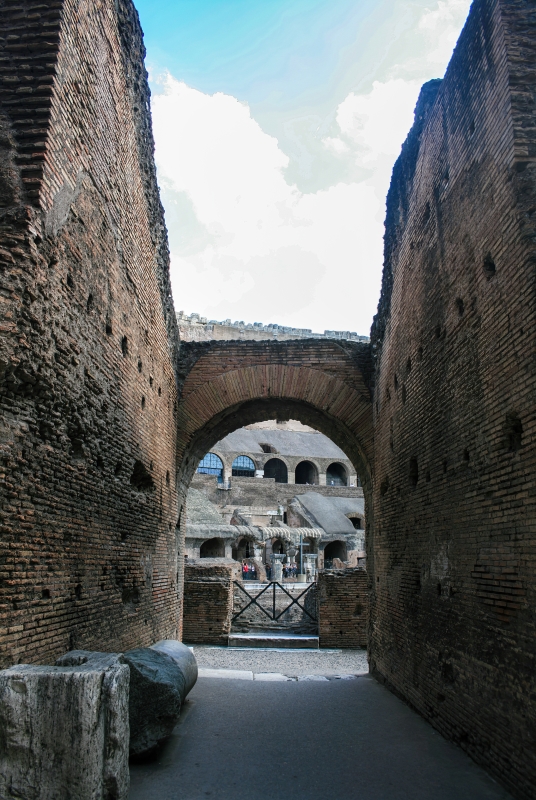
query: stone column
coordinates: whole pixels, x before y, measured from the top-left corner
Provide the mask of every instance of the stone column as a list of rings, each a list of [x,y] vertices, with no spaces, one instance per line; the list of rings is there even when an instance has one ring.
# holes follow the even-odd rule
[[[295,484],[295,471],[289,468],[288,471],[288,478],[287,480],[288,484]]]
[[[272,564],[272,574],[271,581],[281,583],[283,578],[282,569],[282,563],[285,558],[285,554],[273,554],[270,556]]]
[[[94,653],[90,660],[75,666],[48,666],[18,665],[0,672],[0,727],[3,742],[0,751],[0,798],[18,797],[30,800],[102,800],[112,797],[116,800],[126,800],[129,788],[129,667],[117,655]]]
[[[322,486],[326,486],[326,473],[319,473],[319,485]]]

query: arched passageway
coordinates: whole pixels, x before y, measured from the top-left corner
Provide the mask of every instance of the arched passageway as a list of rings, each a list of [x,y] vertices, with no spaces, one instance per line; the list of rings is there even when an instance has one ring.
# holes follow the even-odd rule
[[[330,566],[334,558],[345,561],[347,557],[347,547],[345,541],[336,540],[327,544],[324,549],[324,566],[326,567]]]
[[[223,539],[216,537],[203,542],[200,548],[200,557],[203,558],[225,557],[225,544]]]
[[[288,470],[286,464],[280,459],[274,458],[267,461],[264,466],[264,478],[269,478],[273,479],[278,483],[288,483]]]
[[[305,460],[298,463],[295,470],[295,483],[305,485],[318,485],[319,481],[317,468],[311,461]]]
[[[346,469],[342,464],[335,462],[328,467],[326,471],[326,484],[336,486],[346,486],[348,483],[348,478]]]

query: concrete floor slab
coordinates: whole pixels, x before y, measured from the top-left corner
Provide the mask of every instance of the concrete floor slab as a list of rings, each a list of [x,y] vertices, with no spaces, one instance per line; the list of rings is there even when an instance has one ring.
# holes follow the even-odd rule
[[[511,800],[510,796],[456,746],[443,739],[431,726],[368,675],[354,680],[304,681],[283,682],[200,679],[192,691],[174,733],[152,762],[132,765],[130,800],[286,800],[297,796],[309,800]]]

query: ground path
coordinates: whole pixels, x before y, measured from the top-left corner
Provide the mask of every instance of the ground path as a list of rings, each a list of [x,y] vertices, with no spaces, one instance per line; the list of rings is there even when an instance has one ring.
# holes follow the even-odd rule
[[[268,681],[200,678],[189,696],[173,736],[152,761],[131,767],[130,800],[282,800],[298,798],[305,800],[497,800],[512,799],[459,749],[436,733],[433,728],[369,675],[341,680],[333,679],[334,674],[358,673],[360,651],[316,653],[237,651],[195,648],[201,667],[243,669],[256,673],[277,671],[284,675],[329,675],[333,678],[325,681],[312,680]]]

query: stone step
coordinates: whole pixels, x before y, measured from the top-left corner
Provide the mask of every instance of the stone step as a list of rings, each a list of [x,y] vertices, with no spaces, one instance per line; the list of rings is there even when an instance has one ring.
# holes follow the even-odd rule
[[[228,641],[228,647],[274,648],[297,649],[319,649],[319,640],[318,636],[308,635],[286,634],[280,634],[269,632],[264,632],[258,632],[245,634],[235,633],[229,634]]]

